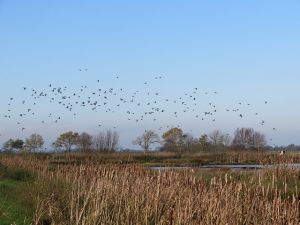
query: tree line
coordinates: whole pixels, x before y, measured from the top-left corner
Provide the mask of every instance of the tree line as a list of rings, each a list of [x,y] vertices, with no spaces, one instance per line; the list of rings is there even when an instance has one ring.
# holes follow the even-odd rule
[[[175,127],[173,127],[162,134],[161,138],[154,130],[146,130],[138,137],[132,143],[142,148],[145,153],[150,151],[152,147],[160,151],[182,152],[191,151],[216,151],[230,149],[242,150],[243,149],[261,150],[265,148],[267,144],[265,135],[251,128],[239,128],[235,130],[233,137],[229,134],[223,132],[219,130],[215,130],[208,134],[204,134],[199,137],[195,137],[188,133],[184,133],[182,129]],[[115,131],[107,130],[101,132],[94,136],[85,132],[81,133],[70,131],[60,134],[52,144],[53,150],[60,151],[70,152],[75,150],[85,152],[113,152],[118,150],[119,142],[119,134]],[[36,152],[42,150],[45,141],[41,135],[34,133],[24,140],[20,139],[10,139],[2,145],[2,151],[12,152],[13,151]]]
[[[188,151],[215,151],[228,149],[243,150],[261,150],[266,147],[267,143],[265,135],[251,128],[239,128],[235,130],[233,137],[229,134],[223,132],[219,130],[215,130],[209,134],[204,134],[197,138],[188,133],[184,133],[182,129],[175,127],[165,132],[162,136],[162,140],[160,140],[158,136],[155,132],[150,130],[146,130],[143,135],[137,138],[133,143],[138,145],[143,148],[146,153],[149,149],[149,146],[158,142],[161,146],[158,148],[162,151],[173,151],[177,152]]]

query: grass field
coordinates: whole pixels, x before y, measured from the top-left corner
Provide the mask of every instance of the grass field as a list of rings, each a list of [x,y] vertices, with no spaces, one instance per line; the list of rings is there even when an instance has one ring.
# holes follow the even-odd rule
[[[135,154],[91,155],[76,154],[70,155],[63,154],[57,155],[0,155],[1,168],[0,177],[0,224],[66,224],[235,224],[300,224],[300,204],[298,190],[300,183],[300,172],[283,165],[289,162],[297,162],[299,155],[288,155],[280,158],[274,154],[260,153],[256,156],[252,153],[246,153],[220,153],[197,155],[155,154],[151,155]],[[156,171],[144,166],[158,161],[164,165],[182,165],[196,162],[197,157],[202,160],[212,163],[244,163],[247,157],[251,159],[261,159],[257,163],[282,163],[282,166],[256,171],[234,171],[227,169],[213,169],[205,170],[194,168],[183,170]],[[211,161],[217,154],[219,158]]]
[[[34,211],[33,210],[33,206],[29,207],[30,205],[30,201],[27,194],[28,189],[27,185],[31,177],[29,173],[22,169],[17,169],[5,168],[4,166],[0,166],[0,225],[9,225],[14,223],[17,224],[30,224],[32,220]]]

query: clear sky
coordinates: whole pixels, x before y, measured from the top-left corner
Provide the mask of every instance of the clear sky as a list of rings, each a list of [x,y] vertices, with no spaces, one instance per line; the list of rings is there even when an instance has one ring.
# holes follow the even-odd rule
[[[300,89],[300,1],[255,0],[251,1],[230,0],[216,1],[155,1],[77,1],[73,0],[27,1],[0,0],[0,134],[0,144],[10,138],[25,137],[34,132],[41,133],[50,143],[61,132],[70,130],[85,131],[93,134],[99,131],[98,123],[103,123],[102,129],[117,127],[121,137],[121,147],[130,147],[132,140],[145,129],[178,124],[186,131],[198,136],[204,132],[208,133],[217,128],[232,133],[235,128],[245,126],[254,128],[266,134],[270,144],[278,145],[291,143],[300,144]],[[140,90],[140,101],[145,101],[147,91],[159,92],[159,100],[167,98],[175,99],[198,88],[197,98],[202,104],[199,109],[200,118],[208,108],[208,103],[213,102],[218,110],[215,116],[215,123],[208,119],[200,121],[195,118],[196,112],[184,114],[175,119],[171,112],[183,109],[176,105],[161,104],[169,113],[157,115],[157,122],[149,120],[136,124],[123,118],[125,106],[119,110],[115,108],[114,113],[101,111],[97,113],[78,107],[78,115],[75,119],[58,105],[45,100],[39,102],[35,108],[36,114],[21,121],[19,126],[17,115],[25,108],[22,99],[31,104],[30,89],[50,91],[48,85],[67,87],[70,94],[84,85],[88,86],[87,90],[91,91],[98,88],[96,82],[99,78],[102,89],[115,88],[123,88],[127,98],[135,90]],[[39,123],[51,112],[62,117],[60,122],[55,124],[49,120],[44,124]],[[233,109],[240,107],[244,118],[239,117],[237,113],[225,113],[227,108]],[[9,108],[16,114],[10,119],[4,118]],[[14,97],[14,104],[8,107],[9,97]],[[261,120],[265,120],[265,126],[260,125]],[[26,130],[21,131],[20,126],[26,126]],[[260,112],[258,117],[253,116],[255,112]],[[24,86],[28,87],[27,91],[21,90]],[[157,81],[155,76],[163,76]],[[130,110],[139,110],[138,106]],[[89,71],[78,71],[85,68]],[[252,105],[246,107],[246,102]],[[203,92],[210,92],[207,96]]]

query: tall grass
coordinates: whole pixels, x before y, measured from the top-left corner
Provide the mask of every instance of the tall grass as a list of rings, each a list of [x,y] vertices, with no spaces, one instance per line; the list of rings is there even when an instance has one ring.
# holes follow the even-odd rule
[[[266,224],[300,224],[298,186],[299,175],[298,171],[286,167],[266,170],[252,174],[246,175],[246,179],[242,179],[231,172],[220,173],[206,180],[197,170],[173,171],[166,171],[162,172],[150,170],[137,165],[99,164],[89,160],[78,165],[74,164],[56,165],[50,164],[50,160],[16,157],[4,157],[0,159],[5,166],[25,168],[34,172],[38,178],[32,186],[36,200],[36,211],[33,224],[150,224]]]

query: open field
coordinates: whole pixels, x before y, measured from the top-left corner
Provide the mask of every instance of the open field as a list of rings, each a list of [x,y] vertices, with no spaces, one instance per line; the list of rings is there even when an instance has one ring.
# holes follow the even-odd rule
[[[14,221],[18,224],[179,224],[300,224],[299,198],[298,189],[300,182],[300,171],[283,166],[256,171],[232,171],[228,169],[220,169],[202,170],[197,168],[182,170],[154,171],[142,165],[151,162],[152,158],[164,160],[176,159],[175,154],[155,154],[142,157],[142,154],[117,154],[111,155],[66,155],[0,155],[1,168],[0,177],[1,199],[0,212],[0,224],[10,224]],[[226,159],[220,157],[222,163],[230,162],[238,156],[231,152]],[[287,163],[289,159],[294,162],[298,160],[298,156],[292,155],[280,159]],[[275,162],[269,154],[264,153],[256,158],[270,157]],[[176,156],[182,160],[187,160],[187,156]],[[239,152],[242,164],[242,153]],[[125,158],[132,161],[125,162]]]

